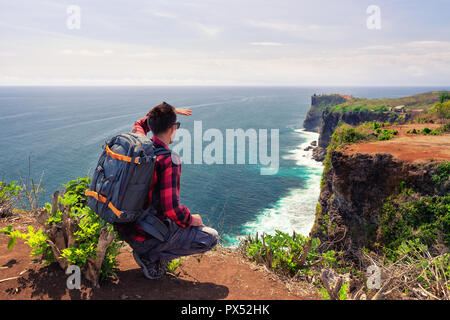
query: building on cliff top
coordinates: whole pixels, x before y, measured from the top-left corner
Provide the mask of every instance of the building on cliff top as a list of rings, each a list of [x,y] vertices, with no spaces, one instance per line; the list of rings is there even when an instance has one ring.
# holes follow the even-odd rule
[[[405,106],[406,105],[400,105],[393,108],[394,113],[395,112],[404,113],[406,111]]]

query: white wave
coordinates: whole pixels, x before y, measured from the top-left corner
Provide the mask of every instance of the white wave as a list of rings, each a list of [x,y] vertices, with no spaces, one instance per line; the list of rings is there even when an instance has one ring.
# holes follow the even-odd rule
[[[290,159],[295,160],[297,165],[306,167],[305,174],[305,185],[301,188],[290,190],[288,194],[279,199],[272,207],[264,209],[254,220],[250,221],[243,225],[242,234],[248,234],[260,233],[272,234],[277,230],[290,233],[294,232],[307,236],[312,228],[315,218],[315,210],[320,191],[320,182],[323,169],[323,164],[312,159],[312,151],[303,151],[313,141],[318,139],[318,134],[299,129],[295,130],[301,139],[306,139],[296,148],[285,155],[285,159]],[[236,245],[242,236],[236,236],[234,237],[226,237],[227,242]]]
[[[216,105],[220,105],[228,102],[230,101],[223,101],[221,102],[216,102],[206,103],[194,105],[188,105],[188,107],[186,108],[192,109],[202,107]]]
[[[94,144],[99,142],[103,142],[107,140],[113,136],[118,134],[131,131],[132,125],[128,124],[118,127],[106,132],[102,132],[102,134],[98,136],[95,136],[90,139],[83,144],[87,145]]]
[[[312,140],[318,142],[319,135],[318,133],[306,131],[303,129],[296,129],[295,132],[299,133],[300,137],[307,140],[305,142],[301,143],[298,147],[293,150],[290,150],[287,155],[285,155],[282,159],[295,160],[298,166],[306,166],[312,168],[322,169],[323,167],[322,163],[314,160],[312,157],[313,150],[305,151],[304,149],[311,145]]]
[[[21,113],[13,115],[6,116],[0,117],[0,120],[4,120],[16,118],[20,117],[24,117],[32,114],[32,112],[28,112],[24,113]]]

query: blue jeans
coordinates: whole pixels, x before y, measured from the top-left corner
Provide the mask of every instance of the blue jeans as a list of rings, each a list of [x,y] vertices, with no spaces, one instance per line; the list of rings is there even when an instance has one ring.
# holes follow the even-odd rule
[[[169,231],[169,235],[168,240],[164,242],[154,239],[140,242],[128,238],[127,241],[140,257],[149,261],[154,262],[159,260],[168,261],[183,256],[201,253],[208,251],[215,247],[219,239],[219,235],[215,229],[208,227],[194,226],[187,229],[181,227],[171,220],[167,219]]]

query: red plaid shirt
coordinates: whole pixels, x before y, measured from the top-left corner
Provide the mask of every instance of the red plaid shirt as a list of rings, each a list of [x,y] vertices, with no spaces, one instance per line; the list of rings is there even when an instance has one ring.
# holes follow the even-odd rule
[[[151,184],[149,195],[149,203],[156,209],[158,218],[162,220],[167,217],[175,222],[180,226],[184,228],[189,228],[192,223],[192,217],[188,208],[179,203],[180,182],[181,172],[181,164],[178,160],[175,165],[170,154],[166,154],[157,156],[154,175]],[[116,229],[120,232],[137,241],[142,241],[153,238],[134,222],[129,224],[124,224],[116,225]],[[150,130],[147,123],[147,116],[137,121],[136,121],[132,128],[132,133],[136,133],[146,135]],[[151,137],[156,147],[163,147],[170,150],[161,140],[156,137]]]

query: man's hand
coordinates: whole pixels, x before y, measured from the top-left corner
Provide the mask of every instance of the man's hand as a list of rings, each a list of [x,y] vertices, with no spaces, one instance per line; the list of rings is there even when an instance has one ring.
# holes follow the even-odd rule
[[[175,111],[176,114],[184,115],[188,116],[192,115],[192,113],[191,109],[187,108],[183,109],[176,108]]]
[[[204,226],[201,216],[198,214],[192,214],[192,226]]]

